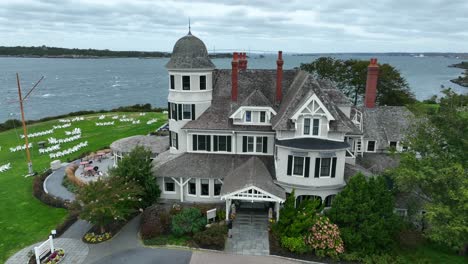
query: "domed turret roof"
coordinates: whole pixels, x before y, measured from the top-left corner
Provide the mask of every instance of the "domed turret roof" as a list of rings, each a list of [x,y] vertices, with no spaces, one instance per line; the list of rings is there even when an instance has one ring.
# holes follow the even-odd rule
[[[204,43],[200,39],[193,35],[189,32],[187,35],[179,39],[174,46],[170,61],[166,64],[166,68],[171,69],[214,69],[215,67],[211,61],[208,55],[207,49]]]

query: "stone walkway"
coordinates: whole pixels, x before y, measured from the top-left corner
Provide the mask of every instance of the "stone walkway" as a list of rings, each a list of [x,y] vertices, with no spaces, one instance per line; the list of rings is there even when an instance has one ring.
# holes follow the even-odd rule
[[[83,173],[84,168],[83,166],[79,166],[77,170],[75,171],[75,175],[80,181],[85,182],[97,181],[100,178],[107,177],[108,175],[108,170],[114,166],[114,158],[111,154],[106,154],[102,159],[100,163],[97,159],[93,159],[93,163],[89,166],[95,167],[95,166],[99,167],[99,171],[103,172],[103,176],[84,176],[84,171]]]
[[[266,213],[251,211],[243,212],[239,211],[233,223],[232,238],[227,239],[225,247],[225,252],[230,253],[244,255],[269,255],[268,219]]]
[[[50,175],[47,178],[45,182],[45,188],[49,194],[60,198],[64,200],[74,201],[75,199],[75,194],[67,190],[62,184],[63,179],[65,175],[65,168],[69,165],[67,164],[62,164],[61,168],[55,171]]]
[[[57,248],[63,248],[66,255],[64,261],[60,263],[67,264],[72,264],[83,263],[89,251],[89,247],[80,240],[67,238],[58,238],[54,240],[54,246]],[[6,264],[16,264],[27,263],[28,259],[28,252],[32,250],[36,246],[44,242],[40,242],[35,244],[21,250],[7,260]]]

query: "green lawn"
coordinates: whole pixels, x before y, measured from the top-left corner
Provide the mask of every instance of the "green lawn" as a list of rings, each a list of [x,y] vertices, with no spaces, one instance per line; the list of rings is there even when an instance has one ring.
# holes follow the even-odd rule
[[[15,130],[11,130],[0,133],[0,166],[11,162],[12,169],[0,173],[0,263],[4,263],[6,259],[20,249],[33,243],[45,239],[50,231],[59,223],[63,221],[67,214],[67,210],[54,208],[44,205],[32,196],[32,177],[27,178],[23,177],[27,173],[26,156],[25,151],[10,152],[9,148],[24,144],[24,140],[18,137],[22,132],[21,126]],[[88,146],[68,156],[59,158],[63,161],[76,158],[83,152],[98,150],[108,146],[117,139],[133,135],[146,134],[156,129],[167,121],[166,115],[161,113],[148,113],[144,116],[140,116],[139,113],[105,113],[106,117],[103,121],[97,118],[102,114],[86,115],[84,121],[73,122],[71,127],[54,130],[54,134],[31,138],[30,142],[34,144],[31,154],[35,172],[40,172],[48,168],[51,160],[48,154],[39,155],[36,141],[47,141],[47,137],[66,138],[65,132],[77,127],[82,130],[82,139],[60,145],[62,151],[84,141],[88,141]],[[47,121],[29,126],[29,133],[47,130],[51,129],[53,125],[63,125],[57,120]],[[140,124],[134,124],[110,119],[114,115],[125,115],[140,120]],[[96,126],[94,122],[107,122],[115,121],[115,126]],[[149,125],[145,123],[152,118],[158,118],[158,122]]]

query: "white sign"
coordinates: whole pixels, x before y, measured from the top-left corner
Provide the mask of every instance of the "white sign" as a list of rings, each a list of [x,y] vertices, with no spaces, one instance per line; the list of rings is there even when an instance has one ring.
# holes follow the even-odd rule
[[[41,263],[41,259],[45,257],[50,253],[54,252],[55,250],[53,242],[53,237],[49,235],[49,239],[44,242],[40,245],[36,247],[34,247],[34,249],[36,260],[36,264],[40,264]]]
[[[209,210],[206,212],[207,216],[207,220],[209,223],[210,219],[213,219],[213,221],[216,217],[216,211],[217,209],[216,208],[214,209]]]

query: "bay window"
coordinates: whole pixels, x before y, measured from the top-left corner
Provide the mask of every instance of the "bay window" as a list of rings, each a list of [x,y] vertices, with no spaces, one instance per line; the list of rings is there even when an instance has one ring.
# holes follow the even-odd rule
[[[200,179],[200,184],[201,196],[209,196],[209,179]]]

